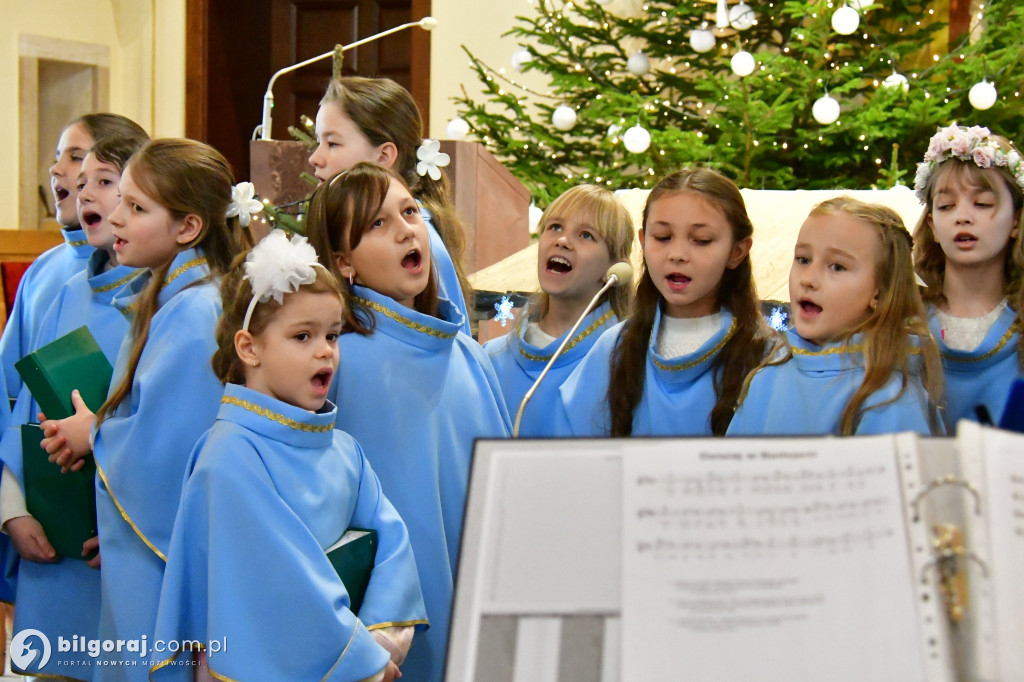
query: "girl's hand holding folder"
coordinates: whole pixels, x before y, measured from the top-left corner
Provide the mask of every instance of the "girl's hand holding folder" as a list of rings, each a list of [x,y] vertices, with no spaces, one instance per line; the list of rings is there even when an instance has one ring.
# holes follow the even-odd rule
[[[40,445],[49,453],[49,460],[59,465],[64,473],[81,469],[85,462],[82,458],[92,452],[91,436],[95,423],[95,415],[86,404],[76,389],[72,394],[72,402],[76,411],[71,417],[59,420],[47,420],[43,413],[39,414],[40,423],[45,436]]]

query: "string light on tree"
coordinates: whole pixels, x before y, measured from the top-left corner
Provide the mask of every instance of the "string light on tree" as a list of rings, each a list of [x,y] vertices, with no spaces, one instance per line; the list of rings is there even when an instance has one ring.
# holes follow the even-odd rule
[[[731,59],[731,68],[736,75],[743,77],[750,75],[754,70],[756,66],[756,62],[753,56],[748,52],[744,50],[735,54]]]
[[[992,107],[996,101],[997,97],[997,91],[993,83],[988,82],[986,78],[972,86],[969,92],[969,102],[975,109],[982,110],[986,110]]]
[[[741,0],[740,3],[731,8],[728,16],[730,25],[734,28],[740,31],[746,30],[753,26],[756,20],[756,15],[750,5]]]
[[[823,125],[829,125],[836,121],[840,114],[840,106],[837,100],[836,100],[826,93],[824,96],[816,100],[812,107],[812,115],[816,121]]]
[[[640,154],[644,152],[649,148],[651,141],[651,134],[644,128],[638,124],[628,129],[623,135],[622,140],[624,145],[629,152],[636,154]]]
[[[648,57],[640,49],[628,58],[627,63],[627,68],[632,75],[641,76],[649,72],[650,68],[650,62]]]
[[[714,34],[711,30],[703,29],[691,31],[689,40],[690,45],[695,52],[701,53],[705,53],[714,49],[716,43]]]
[[[575,125],[577,121],[577,115],[574,109],[566,105],[562,105],[555,109],[552,115],[552,123],[556,129],[564,132],[572,129]]]
[[[518,72],[522,72],[524,68],[532,59],[531,53],[525,48],[521,48],[513,53],[510,60],[514,70]]]
[[[467,121],[459,116],[457,116],[449,121],[446,127],[446,133],[448,138],[454,140],[464,140],[469,133],[470,127]]]
[[[860,17],[858,13],[855,9],[844,3],[845,4],[833,13],[831,21],[833,29],[838,33],[844,35],[852,35],[857,29],[860,22]]]

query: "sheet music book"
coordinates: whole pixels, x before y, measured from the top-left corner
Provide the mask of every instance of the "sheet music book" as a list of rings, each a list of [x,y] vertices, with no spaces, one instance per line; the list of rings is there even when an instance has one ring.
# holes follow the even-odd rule
[[[951,657],[945,647],[936,586],[919,578],[930,555],[923,522],[904,523],[909,503],[919,485],[915,453],[900,453],[892,437],[850,439],[707,439],[681,452],[649,447],[635,449],[623,458],[624,526],[622,637],[623,680],[650,679],[681,665],[695,678],[721,682],[758,680],[866,680],[899,682],[953,680]]]
[[[1024,679],[1024,468],[1024,435],[961,423],[958,438],[921,438],[913,434],[847,438],[704,439],[700,438],[565,439],[477,442],[457,582],[446,680],[617,682],[640,679],[797,680],[1010,682]]]

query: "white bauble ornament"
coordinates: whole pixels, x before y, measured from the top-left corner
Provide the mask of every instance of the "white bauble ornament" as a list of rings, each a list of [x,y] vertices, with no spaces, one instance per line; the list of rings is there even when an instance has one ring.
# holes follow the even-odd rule
[[[857,11],[862,12],[867,7],[874,4],[880,4],[872,1],[874,0],[848,0],[848,5]]]
[[[831,22],[834,30],[838,33],[844,35],[851,35],[857,30],[860,21],[860,17],[857,11],[851,7],[845,4],[834,12]]]
[[[909,92],[909,84],[907,78],[901,74],[895,72],[883,80],[882,85],[888,88],[902,88],[904,92]]]
[[[714,49],[716,43],[714,33],[709,30],[695,30],[691,32],[689,41],[692,49],[696,52],[701,53],[705,53]]]
[[[828,125],[836,121],[840,114],[840,106],[838,101],[827,94],[815,101],[812,107],[812,115],[816,121],[824,125]]]
[[[650,62],[647,56],[641,51],[639,50],[627,59],[627,67],[630,73],[637,76],[641,76],[649,72],[650,68]]]
[[[986,110],[993,106],[997,98],[997,92],[994,84],[984,80],[972,86],[969,92],[969,102],[975,109],[982,110]]]
[[[647,130],[639,125],[636,125],[626,130],[622,137],[623,144],[629,152],[636,154],[644,153],[649,148],[651,141],[651,135]]]
[[[756,66],[755,60],[749,52],[745,51],[739,51],[731,58],[731,68],[736,75],[743,77],[750,75],[754,70]]]
[[[741,0],[741,2],[730,9],[728,17],[730,25],[734,28],[741,31],[748,29],[756,22],[756,15],[751,7]]]
[[[622,124],[616,123],[609,126],[607,134],[609,138],[613,138],[619,135],[622,130]]]
[[[526,64],[532,61],[532,55],[527,49],[521,48],[513,53],[510,60],[514,70],[521,73]]]
[[[574,109],[566,105],[561,105],[552,113],[552,123],[554,127],[561,131],[570,131],[575,125],[577,120],[577,116]]]
[[[469,133],[470,127],[467,121],[461,117],[457,116],[449,121],[446,128],[446,132],[448,139],[457,140],[463,140]]]

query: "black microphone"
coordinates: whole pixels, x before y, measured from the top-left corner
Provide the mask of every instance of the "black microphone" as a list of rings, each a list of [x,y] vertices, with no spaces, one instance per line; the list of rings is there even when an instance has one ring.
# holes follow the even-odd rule
[[[512,437],[518,438],[523,413],[527,404],[532,397],[554,363],[562,353],[570,340],[583,321],[597,305],[601,297],[610,289],[630,282],[632,277],[632,266],[626,262],[615,262],[606,272],[603,286],[594,296],[573,326],[565,335],[561,343],[549,360],[541,373],[520,402],[515,419]]]

